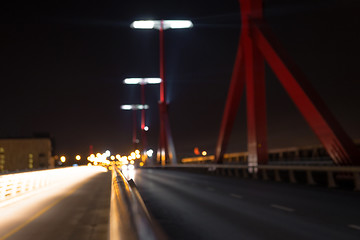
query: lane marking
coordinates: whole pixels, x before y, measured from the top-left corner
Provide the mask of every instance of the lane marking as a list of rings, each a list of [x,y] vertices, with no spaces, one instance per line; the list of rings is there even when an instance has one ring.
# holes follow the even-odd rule
[[[47,206],[34,215],[23,223],[6,234],[2,236],[0,236],[0,240],[4,240],[8,238],[13,235],[20,230],[35,220],[43,214],[49,210],[63,200],[69,196],[73,193],[83,185],[88,181],[86,181],[77,186],[72,189],[66,194],[62,197],[57,200],[51,204]]]
[[[295,210],[294,209],[279,205],[275,204],[271,204],[271,207],[279,209],[285,211],[290,212],[294,212]]]
[[[209,187],[205,188],[209,191],[214,191],[214,188]]]
[[[351,228],[358,230],[360,230],[360,226],[352,224],[349,224],[348,227]]]
[[[231,193],[230,196],[236,198],[241,199],[244,198],[240,195],[235,194]]]

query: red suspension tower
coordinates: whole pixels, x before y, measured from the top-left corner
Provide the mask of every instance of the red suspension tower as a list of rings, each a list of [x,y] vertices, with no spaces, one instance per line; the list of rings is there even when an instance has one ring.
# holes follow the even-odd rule
[[[231,131],[245,86],[246,86],[248,141],[248,164],[250,168],[259,164],[267,164],[268,158],[266,116],[265,81],[265,61],[267,62],[292,100],[325,148],[336,165],[360,165],[360,152],[352,141],[339,124],[301,71],[286,53],[263,20],[263,0],[239,0],[242,24],[242,28],[234,67],[216,148],[215,159],[216,163],[222,163],[224,153],[228,143]]]

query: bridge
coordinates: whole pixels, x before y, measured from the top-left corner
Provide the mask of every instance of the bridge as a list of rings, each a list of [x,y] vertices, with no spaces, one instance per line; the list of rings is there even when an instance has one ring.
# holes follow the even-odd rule
[[[190,157],[177,160],[169,122],[164,63],[164,32],[171,24],[165,20],[152,21],[151,26],[160,31],[160,126],[158,155],[156,161],[151,161],[143,154],[143,160],[134,164],[125,163],[118,159],[106,159],[91,166],[66,167],[0,175],[0,240],[51,239],[200,239],[360,239],[360,158],[359,141],[353,141],[332,114],[300,69],[282,47],[263,17],[263,0],[239,0],[242,24],[236,57],[218,136],[214,155]],[[265,84],[265,62],[268,64],[295,105],[321,143],[317,146],[269,149],[267,139]],[[232,153],[226,151],[243,92],[246,93],[247,121],[247,151]],[[146,150],[144,104],[142,108],[142,153]],[[133,144],[137,145],[137,138],[133,136]],[[139,26],[133,22],[132,27]],[[142,81],[142,94],[144,89]]]
[[[333,178],[328,187],[320,181],[321,177],[315,174],[310,182],[296,174],[302,171],[329,171],[333,173],[349,173],[360,176],[360,168],[337,167],[320,167],[286,168],[282,165],[277,168],[265,168],[269,173],[267,177],[263,175],[248,175],[244,165],[225,165],[203,164],[161,167],[157,166],[120,171],[114,163],[109,169],[98,166],[85,166],[0,175],[0,239],[108,239],[270,239],[358,239],[360,234],[359,209],[359,191],[354,191],[347,186],[352,184],[346,181],[344,188],[331,184],[345,184],[343,179]],[[290,169],[294,171],[298,182],[285,177]],[[269,172],[274,170],[278,169],[282,178],[282,182]],[[222,170],[217,172],[215,168]]]

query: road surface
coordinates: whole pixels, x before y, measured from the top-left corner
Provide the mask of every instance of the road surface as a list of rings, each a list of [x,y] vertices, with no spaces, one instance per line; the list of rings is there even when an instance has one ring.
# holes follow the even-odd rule
[[[356,192],[344,191],[324,188],[283,183],[267,182],[261,180],[239,179],[205,175],[170,170],[138,169],[135,174],[135,181],[142,196],[151,214],[163,228],[170,239],[207,239],[219,239],[223,240],[234,239],[243,239],[247,240],[258,239],[297,239],[301,240],[308,239],[337,239],[341,240],[360,239],[360,194]]]

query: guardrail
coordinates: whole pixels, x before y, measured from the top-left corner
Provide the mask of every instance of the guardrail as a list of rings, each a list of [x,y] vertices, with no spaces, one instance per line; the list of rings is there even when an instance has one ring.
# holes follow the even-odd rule
[[[272,153],[269,153],[269,164],[287,164],[308,165],[333,165],[332,159],[328,156],[300,157],[298,152],[286,152],[282,149],[284,152],[276,153],[277,150],[272,150]],[[224,154],[223,161],[224,164],[247,164],[248,158],[248,152],[238,152],[236,153],[228,153]],[[181,163],[188,164],[211,164],[215,162],[215,155],[209,155],[207,156],[200,156],[185,158],[181,159]],[[280,156],[279,158],[273,158],[276,154]],[[289,153],[293,153],[291,157]]]
[[[85,174],[88,170],[93,171],[95,167],[91,167],[84,166],[80,167],[70,167],[64,168],[43,170],[37,171],[17,173],[0,175],[0,205],[5,203],[14,198],[30,192],[52,185],[56,183],[61,183],[66,180],[69,181],[75,177],[81,177],[84,172]]]
[[[318,184],[314,179],[313,175],[318,172],[326,174],[327,187],[333,188],[338,186],[335,178],[336,177],[353,181],[354,189],[356,191],[360,191],[360,167],[346,166],[305,166],[289,165],[285,166],[277,165],[263,165],[253,166],[230,164],[176,164],[178,165],[154,166],[152,168],[175,169],[186,169],[201,170],[206,172],[220,175],[235,176],[241,176],[245,178],[251,177],[254,179],[262,178],[264,180],[270,180],[272,176],[275,181],[279,182],[283,181],[284,176],[292,183],[296,183],[297,181],[296,173],[304,173],[307,184],[312,185]]]
[[[293,162],[297,164],[304,165],[304,161],[308,164],[330,165],[334,164],[332,160],[325,149],[322,145],[309,145],[311,146],[291,147],[271,149],[268,150],[268,158],[269,162],[275,163],[279,161],[284,162],[292,163]],[[245,152],[225,153],[223,157],[223,164],[234,163],[242,164],[247,163],[248,157],[248,152],[244,151]],[[205,156],[199,156],[184,158],[180,161],[183,163],[203,163],[201,164],[213,163],[215,159],[214,155],[209,155]],[[360,150],[360,139],[353,140],[357,146]]]
[[[121,171],[113,163],[112,168],[112,185],[111,196],[110,217],[109,236],[110,240],[117,240],[121,239],[132,240],[144,240],[167,239],[159,228],[152,220],[140,195],[133,180],[127,180]]]

